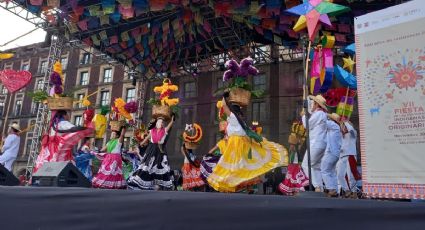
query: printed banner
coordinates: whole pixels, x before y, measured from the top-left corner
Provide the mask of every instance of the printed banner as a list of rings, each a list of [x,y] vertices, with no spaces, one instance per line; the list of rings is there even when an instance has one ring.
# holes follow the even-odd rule
[[[359,104],[363,183],[364,192],[370,197],[393,198],[414,198],[425,199],[425,75],[425,1],[415,0],[356,18],[355,23]]]

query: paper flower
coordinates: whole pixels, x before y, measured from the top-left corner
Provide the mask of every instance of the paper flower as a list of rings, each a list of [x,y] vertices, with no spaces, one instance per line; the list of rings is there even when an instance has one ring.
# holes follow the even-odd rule
[[[198,143],[202,138],[203,134],[201,126],[195,123],[192,126],[191,132],[186,132],[188,131],[183,132],[183,139],[185,142]]]
[[[59,74],[60,73],[55,72],[51,72],[53,73],[50,76],[50,82],[52,85],[56,85],[61,86],[62,84],[62,80]]]
[[[126,103],[124,107],[127,112],[132,113],[136,113],[138,109],[138,106],[136,102],[135,101],[131,101],[127,103]]]
[[[131,115],[125,108],[126,102],[121,98],[116,98],[114,102],[114,106],[117,111],[117,113],[123,117],[128,120],[132,120],[133,119]]]

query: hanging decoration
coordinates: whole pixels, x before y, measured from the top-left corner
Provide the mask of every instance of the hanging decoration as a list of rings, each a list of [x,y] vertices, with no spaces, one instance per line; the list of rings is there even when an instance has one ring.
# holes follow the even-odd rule
[[[14,55],[13,53],[1,53],[0,51],[0,60],[4,60],[9,59],[15,56]]]
[[[314,95],[321,93],[325,93],[328,90],[332,83],[333,79],[334,66],[333,63],[333,50],[332,50],[335,40],[334,36],[327,35],[322,37],[322,44],[317,46],[311,53],[312,59],[311,73],[310,74],[311,78],[310,85],[311,83],[310,89],[310,93]]]
[[[28,85],[31,82],[32,78],[32,74],[28,71],[18,71],[7,69],[8,70],[4,70],[0,71],[0,80],[3,85],[7,88],[8,92],[13,93],[18,91],[22,89]]]
[[[106,115],[110,112],[110,110],[108,106],[101,106],[101,108],[100,113],[96,114],[93,119],[92,121],[94,122],[95,126],[95,133],[96,133],[95,137],[98,138],[103,138],[104,133],[106,132],[107,124],[107,119]]]
[[[307,27],[309,39],[313,41],[320,27],[318,25],[319,21],[331,27],[331,22],[330,17],[346,12],[350,10],[348,7],[332,3],[332,0],[306,0],[301,4],[291,8],[287,10],[287,12],[300,16],[293,29],[295,32],[299,32]]]

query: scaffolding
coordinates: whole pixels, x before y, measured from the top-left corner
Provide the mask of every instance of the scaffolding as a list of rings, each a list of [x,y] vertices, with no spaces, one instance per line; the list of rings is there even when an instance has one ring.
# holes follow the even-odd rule
[[[30,134],[32,136],[31,145],[27,162],[26,171],[26,175],[30,177],[32,176],[34,165],[41,147],[40,145],[43,134],[47,132],[49,127],[48,122],[50,118],[50,112],[47,107],[47,105],[43,103],[39,103],[36,112],[37,115],[33,130]],[[53,69],[53,66],[56,61],[60,59],[63,46],[65,42],[63,36],[59,35],[59,33],[55,33],[51,38],[51,43],[48,58],[48,65],[47,70],[44,74],[43,80],[43,88],[42,90],[48,93],[50,89],[49,81],[49,77]]]

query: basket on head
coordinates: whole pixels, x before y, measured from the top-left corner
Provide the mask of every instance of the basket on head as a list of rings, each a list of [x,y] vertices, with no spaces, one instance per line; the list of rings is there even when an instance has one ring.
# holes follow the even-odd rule
[[[194,150],[198,148],[199,146],[199,144],[198,143],[190,142],[185,142],[185,146],[187,150],[188,149]]]
[[[120,131],[120,130],[122,126],[122,122],[118,121],[110,121],[110,126],[112,131]]]
[[[165,120],[169,120],[171,117],[171,110],[169,106],[165,105],[154,105],[152,109],[152,117],[156,119],[160,117],[164,118]]]
[[[230,90],[230,94],[229,101],[232,103],[238,104],[239,106],[244,107],[248,106],[250,102],[251,96],[251,92],[241,88],[235,88]]]
[[[48,104],[48,108],[51,110],[71,110],[73,107],[73,98],[69,97],[60,97],[56,98],[48,98],[47,100]]]

